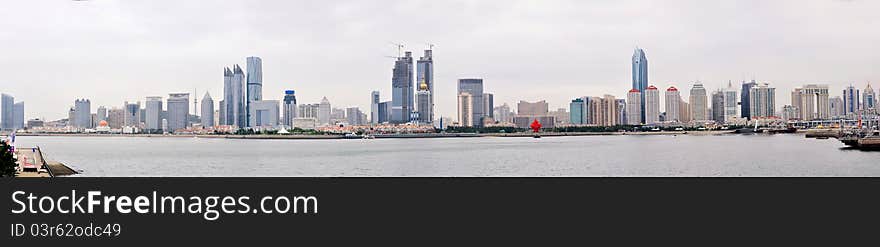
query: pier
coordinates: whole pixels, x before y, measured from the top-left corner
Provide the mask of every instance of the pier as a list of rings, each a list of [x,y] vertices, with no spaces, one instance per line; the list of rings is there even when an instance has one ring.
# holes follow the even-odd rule
[[[60,162],[54,161],[47,161],[44,156],[42,150],[38,147],[31,148],[16,148],[15,152],[18,162],[18,171],[15,177],[51,177],[66,176],[78,174],[78,172]]]

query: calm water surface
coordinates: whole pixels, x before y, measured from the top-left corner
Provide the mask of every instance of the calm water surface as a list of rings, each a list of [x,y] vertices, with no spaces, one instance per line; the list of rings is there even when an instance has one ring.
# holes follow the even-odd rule
[[[880,153],[844,149],[840,141],[807,139],[800,135],[753,135],[681,136],[603,136],[527,138],[457,138],[423,139],[325,140],[240,140],[207,138],[143,137],[18,137],[18,146],[41,146],[49,160],[60,161],[83,172],[82,176],[880,176]]]

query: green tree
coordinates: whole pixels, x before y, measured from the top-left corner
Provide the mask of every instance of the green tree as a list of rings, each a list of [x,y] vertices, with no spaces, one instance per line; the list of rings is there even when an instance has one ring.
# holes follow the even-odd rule
[[[0,177],[11,177],[15,176],[15,168],[17,161],[13,156],[11,146],[4,141],[0,141]]]

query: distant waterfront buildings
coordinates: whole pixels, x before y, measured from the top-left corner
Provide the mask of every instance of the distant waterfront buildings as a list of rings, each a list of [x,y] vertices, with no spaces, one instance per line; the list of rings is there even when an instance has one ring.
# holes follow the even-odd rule
[[[74,119],[69,121],[73,122],[73,126],[80,129],[86,129],[91,127],[91,107],[90,100],[86,99],[77,99],[74,103],[74,113],[73,115]]]
[[[247,114],[255,112],[250,106],[252,103],[263,100],[262,95],[262,60],[258,57],[247,57],[246,60],[247,67],[246,82],[247,89],[246,94],[246,110]],[[247,127],[261,126],[251,121],[258,119],[248,114],[247,118],[248,122]]]
[[[793,110],[789,119],[804,120],[820,120],[829,119],[831,116],[828,85],[823,85],[809,84],[800,88],[796,88],[792,91],[791,100],[791,107],[787,110]]]
[[[750,114],[752,118],[758,118],[775,117],[775,88],[769,87],[768,83],[763,83],[759,85],[750,89]]]
[[[132,103],[126,101],[124,104],[125,115],[124,116],[123,125],[127,127],[140,127],[141,119],[141,109],[139,101]]]
[[[413,103],[414,92],[413,87],[414,82],[413,77],[413,62],[412,53],[407,51],[403,57],[398,57],[394,65],[392,72],[392,116],[391,123],[405,123],[410,121],[411,112],[414,110]]]
[[[660,122],[660,96],[658,88],[652,85],[646,88],[642,96],[646,100],[643,104],[645,108],[645,124],[650,125],[656,124]]]
[[[680,116],[681,102],[682,101],[679,90],[673,86],[671,86],[666,90],[665,97],[665,107],[666,117],[665,121],[672,122],[681,122],[681,114]]]
[[[513,123],[513,117],[514,115],[510,108],[510,106],[506,103],[505,103],[500,106],[495,106],[493,112],[493,117],[494,115],[496,121],[500,123]]]
[[[585,105],[583,98],[576,98],[571,101],[569,105],[570,115],[569,119],[572,125],[584,125]]]
[[[326,126],[331,124],[331,105],[327,97],[323,97],[319,105],[318,104],[317,121],[318,126]]]
[[[830,113],[832,118],[838,118],[846,115],[843,100],[840,96],[834,96],[836,97],[831,97],[829,100],[829,105]]]
[[[690,107],[690,116],[692,121],[697,121],[697,122],[709,120],[707,115],[708,111],[708,101],[707,94],[706,90],[700,82],[696,82],[690,91],[690,97],[689,101]]]
[[[283,121],[282,125],[293,128],[294,124],[294,119],[297,118],[297,102],[294,90],[286,90],[285,95],[283,99]]]
[[[732,82],[728,81],[728,88],[722,90],[723,94],[723,119],[725,123],[730,123],[735,120],[740,118],[738,111],[739,106],[738,99],[739,101],[738,95],[736,89],[732,87]]]
[[[224,97],[221,108],[226,111],[222,116],[224,121],[223,125],[229,125],[239,127],[247,127],[246,121],[245,96],[243,91],[244,73],[238,65],[234,65],[233,69],[225,68],[224,73]]]
[[[350,125],[361,125],[365,124],[366,120],[366,117],[364,113],[357,107],[350,107],[345,109],[346,122]]]
[[[251,119],[248,121],[253,125],[250,127],[259,128],[273,128],[277,126],[279,121],[279,101],[275,100],[260,100],[256,101],[250,102],[250,111],[249,115]]]
[[[460,126],[471,127],[475,126],[474,115],[474,99],[473,95],[467,92],[459,92],[457,100],[457,121]]]
[[[210,94],[206,92],[201,102],[201,107],[200,118],[202,127],[209,128],[215,126],[214,117],[214,102]]]
[[[642,120],[642,92],[637,88],[633,88],[627,92],[626,97],[626,120],[628,125],[640,125],[645,123]]]
[[[380,120],[379,115],[380,111],[379,110],[379,106],[381,102],[380,97],[380,92],[378,91],[372,91],[370,99],[370,109],[371,113],[370,117],[370,121],[373,125],[381,123]]]
[[[167,124],[168,122],[167,131],[174,132],[180,129],[184,129],[188,126],[189,104],[189,93],[170,93],[166,103],[167,107]]]
[[[162,130],[162,123],[163,101],[162,97],[155,96],[157,97],[147,97],[145,101],[145,125],[144,129],[148,132],[158,132]]]
[[[308,118],[315,119],[315,123],[317,123],[319,104],[300,104],[299,106],[298,104],[297,114],[298,118]]]
[[[643,122],[646,118],[646,109],[645,105],[646,101],[645,96],[646,98],[645,91],[648,86],[648,62],[644,50],[637,47],[634,52],[632,56],[632,88],[636,89],[640,92],[642,92],[640,102],[641,102],[640,109],[640,113],[641,119]]]
[[[871,86],[869,82],[863,92],[863,109],[869,110],[872,109],[876,109],[877,99],[875,92]]]
[[[432,124],[434,117],[434,71],[432,52],[433,50],[429,49],[424,51],[424,55],[417,62],[417,74],[416,79],[421,83],[425,84],[426,88],[422,90],[427,92],[420,92],[422,96],[421,101],[423,102],[417,102],[418,106],[416,110],[419,112],[419,122]]]
[[[466,120],[469,125],[465,125],[462,121],[458,122],[464,126],[478,127],[482,127],[483,117],[485,116],[483,104],[485,103],[483,97],[483,79],[459,79],[458,82],[459,116],[459,120]],[[460,111],[465,108],[471,116],[460,116],[465,113]],[[462,102],[462,99],[469,100],[469,102]],[[466,96],[462,96],[462,94],[467,94]]]
[[[544,100],[533,103],[524,101],[520,101],[517,105],[517,114],[514,118],[514,125],[518,128],[530,128],[529,125],[536,120],[542,124],[542,128],[555,128],[555,118],[549,114],[549,104]]]
[[[12,130],[14,125],[13,123],[15,118],[14,113],[14,97],[11,95],[3,93],[5,94],[0,95],[0,129],[5,130]]]
[[[752,109],[750,104],[751,96],[750,97],[751,88],[757,86],[757,83],[754,79],[749,82],[743,82],[741,86],[741,91],[740,100],[741,104],[740,106],[741,110],[740,112],[742,118],[751,119],[751,109]]]
[[[714,91],[711,95],[711,119],[717,123],[725,123],[725,105],[724,103],[725,99],[724,95],[724,91],[719,89],[720,90]]]
[[[24,115],[25,107],[24,102],[18,102],[13,105],[13,118],[12,129],[24,129],[25,127],[25,113]]]
[[[432,122],[433,110],[432,96],[430,91],[426,82],[422,81],[419,85],[419,89],[416,94],[415,98],[416,104],[415,116],[415,120],[420,123],[430,124]]]
[[[860,107],[860,91],[851,85],[843,91],[843,98],[844,104],[845,114],[858,114]]]

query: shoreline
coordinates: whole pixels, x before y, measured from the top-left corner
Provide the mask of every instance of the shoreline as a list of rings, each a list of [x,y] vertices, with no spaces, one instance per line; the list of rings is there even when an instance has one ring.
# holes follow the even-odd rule
[[[227,139],[270,139],[293,140],[325,140],[348,139],[361,139],[361,137],[347,137],[343,135],[213,135],[195,134],[173,135],[149,134],[80,134],[32,133],[19,133],[19,137],[31,136],[66,137],[136,137],[159,138],[163,137],[172,138],[204,138]],[[624,136],[628,135],[641,136],[670,135],[692,135],[696,136],[705,135],[717,135],[734,134],[734,131],[728,130],[714,130],[710,131],[669,131],[647,132],[543,132],[538,134],[542,137],[587,136]],[[524,132],[519,133],[428,133],[406,134],[380,134],[372,135],[377,139],[404,139],[427,138],[464,138],[487,137],[533,137],[535,133]]]

